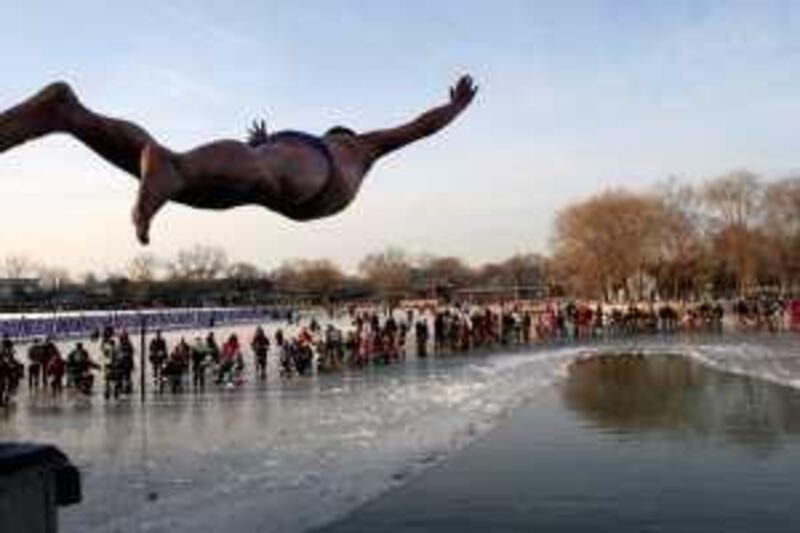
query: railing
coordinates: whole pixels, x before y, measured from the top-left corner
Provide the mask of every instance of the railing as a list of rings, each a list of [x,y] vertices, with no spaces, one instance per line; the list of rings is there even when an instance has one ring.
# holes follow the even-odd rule
[[[15,340],[26,340],[49,336],[57,339],[86,337],[101,332],[108,327],[120,330],[138,331],[144,324],[151,331],[158,330],[193,329],[279,319],[286,317],[286,311],[259,307],[245,308],[200,308],[153,310],[128,310],[104,312],[100,311],[75,312],[13,316],[0,316],[0,334],[7,334]]]

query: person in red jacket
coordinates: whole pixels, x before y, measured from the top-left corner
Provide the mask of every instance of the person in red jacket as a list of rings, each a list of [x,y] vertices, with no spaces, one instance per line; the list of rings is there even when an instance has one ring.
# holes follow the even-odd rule
[[[236,334],[231,334],[228,339],[224,344],[222,348],[221,358],[217,383],[220,384],[240,384],[240,380],[244,367],[244,363],[238,338]]]
[[[791,328],[794,329],[800,330],[800,299],[795,299],[790,303],[789,308],[789,312]]]

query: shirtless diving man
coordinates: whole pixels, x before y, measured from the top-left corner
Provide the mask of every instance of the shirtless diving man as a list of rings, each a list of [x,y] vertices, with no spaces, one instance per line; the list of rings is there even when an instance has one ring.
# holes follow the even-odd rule
[[[61,81],[47,86],[30,98],[0,114],[0,153],[26,142],[53,133],[66,133],[76,138],[108,162],[141,180],[132,215],[138,240],[143,244],[149,243],[149,230],[153,217],[168,200],[197,208],[224,209],[250,204],[260,205],[299,222],[335,215],[353,201],[364,178],[376,160],[419,139],[432,135],[446,126],[468,107],[478,90],[470,76],[464,76],[451,88],[449,101],[424,113],[412,121],[397,127],[359,133],[343,127],[334,127],[321,136],[295,131],[267,132],[264,122],[254,122],[247,143],[236,140],[218,140],[184,152],[173,151],[158,142],[143,128],[133,123],[93,112],[82,103],[69,85]]]

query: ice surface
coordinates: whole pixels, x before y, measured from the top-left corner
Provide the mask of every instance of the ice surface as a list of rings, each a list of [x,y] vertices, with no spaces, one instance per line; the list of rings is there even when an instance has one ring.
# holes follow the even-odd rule
[[[266,384],[249,383],[243,389],[219,390],[212,387],[204,394],[152,397],[142,406],[137,398],[107,403],[97,396],[89,400],[71,396],[56,402],[46,397],[22,398],[0,421],[0,440],[33,440],[57,443],[83,470],[85,491],[84,503],[61,512],[63,532],[134,532],[297,531],[317,526],[336,518],[477,439],[523,401],[534,401],[538,392],[563,378],[571,361],[600,352],[680,353],[722,370],[746,374],[792,386],[800,386],[800,335],[776,335],[752,336],[643,338],[587,345],[542,346],[519,352],[431,358],[333,375],[321,375],[281,382],[271,361],[272,376]],[[249,331],[239,331],[249,340]]]

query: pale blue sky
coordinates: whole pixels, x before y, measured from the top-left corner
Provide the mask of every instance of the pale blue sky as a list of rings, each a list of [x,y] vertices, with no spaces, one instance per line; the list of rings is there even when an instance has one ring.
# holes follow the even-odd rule
[[[127,3],[108,0],[14,2],[3,10],[0,47],[4,52],[0,107],[8,107],[55,77],[69,80],[90,107],[139,122],[165,143],[180,150],[222,136],[242,136],[251,118],[265,113],[272,127],[321,131],[340,122],[360,131],[401,122],[446,99],[448,86],[463,72],[472,72],[482,89],[472,108],[453,127],[378,164],[350,210],[334,218],[300,225],[254,206],[218,214],[169,205],[154,223],[151,251],[166,258],[196,242],[223,246],[231,256],[271,268],[290,257],[330,257],[352,268],[364,254],[392,244],[417,252],[460,255],[474,262],[501,258],[516,252],[546,251],[555,210],[578,198],[610,186],[648,187],[674,173],[694,182],[742,166],[775,178],[800,170],[795,131],[800,104],[800,4],[793,2],[458,1],[350,2],[322,1],[282,2],[168,1],[149,0]],[[70,139],[52,137],[0,155],[1,255],[21,252],[77,272],[119,270],[139,250],[128,218],[137,184]]]

